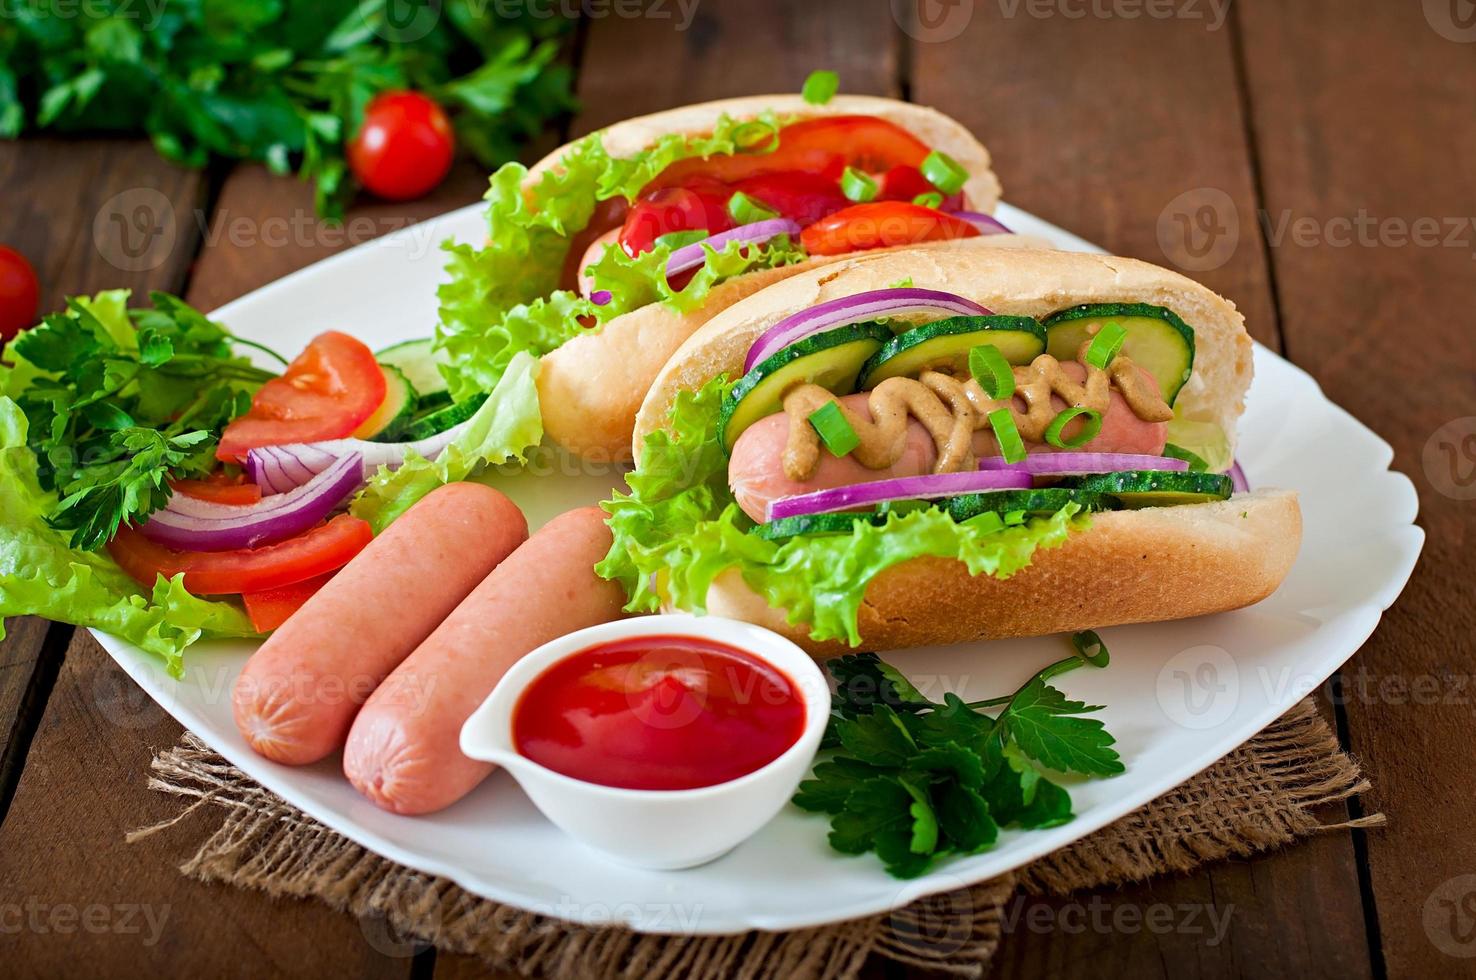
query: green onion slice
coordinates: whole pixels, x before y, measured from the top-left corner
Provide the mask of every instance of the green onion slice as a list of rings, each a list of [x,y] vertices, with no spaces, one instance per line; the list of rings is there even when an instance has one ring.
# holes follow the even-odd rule
[[[778,217],[778,212],[757,201],[741,191],[737,191],[730,198],[727,204],[727,211],[738,225],[745,225]]]
[[[940,207],[943,201],[943,195],[937,191],[920,194],[913,198],[912,203],[919,206],[936,209]]]
[[[841,180],[841,189],[843,193],[849,200],[859,203],[864,203],[872,201],[878,192],[877,184],[870,176],[847,165],[843,172]]]
[[[654,246],[668,248],[674,251],[687,245],[702,241],[711,236],[706,229],[688,230],[670,232],[657,237],[654,241]]]
[[[992,399],[998,400],[1013,396],[1015,389],[1015,380],[1012,367],[999,350],[991,345],[979,345],[970,350],[968,361],[969,370],[984,392]]]
[[[940,191],[947,195],[960,191],[968,179],[968,174],[957,161],[941,151],[933,150],[924,160],[920,169],[924,176]]]
[[[1089,366],[1104,370],[1108,367],[1120,350],[1128,332],[1117,322],[1108,322],[1100,330],[1088,346],[1085,356],[1085,361]]]
[[[1167,443],[1164,448],[1162,455],[1166,457],[1183,460],[1189,464],[1189,472],[1207,472],[1209,468],[1208,462],[1196,453],[1172,443]]]
[[[968,519],[965,523],[972,528],[977,530],[981,533],[993,533],[1003,530],[1005,526],[1004,520],[997,511],[986,511]]]
[[[808,420],[814,428],[829,451],[837,457],[845,457],[860,445],[859,437],[836,402],[828,402],[808,416]]]
[[[806,103],[817,105],[822,105],[829,102],[837,92],[839,87],[839,80],[838,75],[835,71],[827,70],[817,70],[810,73],[803,85],[801,92],[803,98]]]
[[[776,124],[760,120],[751,120],[741,124],[734,129],[732,136],[735,144],[741,151],[753,153],[767,153],[777,149],[779,142],[779,130]]]
[[[1102,414],[1094,410],[1083,407],[1071,407],[1060,413],[1048,426],[1045,433],[1045,441],[1056,448],[1065,449],[1075,449],[1085,445],[1097,436],[1102,426]],[[1062,438],[1066,425],[1081,416],[1084,420],[1081,431],[1071,439]]]
[[[988,419],[1000,447],[1003,458],[1008,463],[1016,463],[1022,461],[1026,455],[1024,444],[1012,415],[1008,409],[998,409],[989,413]]]

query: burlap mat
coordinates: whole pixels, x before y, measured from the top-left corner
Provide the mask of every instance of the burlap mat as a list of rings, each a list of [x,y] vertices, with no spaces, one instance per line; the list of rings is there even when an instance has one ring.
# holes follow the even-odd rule
[[[444,950],[478,955],[493,967],[552,980],[654,980],[740,978],[747,980],[844,980],[855,977],[869,955],[965,977],[981,977],[1002,938],[1002,906],[1018,891],[1056,895],[1193,869],[1210,860],[1246,856],[1322,830],[1383,823],[1379,814],[1333,825],[1320,822],[1313,808],[1363,792],[1368,786],[1310,700],[1306,701],[1237,750],[1183,785],[1081,841],[1017,871],[975,886],[924,899],[889,914],[809,930],[719,937],[648,937],[617,927],[585,928],[477,898],[447,880],[416,872],[381,858],[312,820],[257,785],[191,733],[153,759],[150,788],[195,800],[183,814],[129,836],[129,841],[166,829],[203,805],[223,808],[227,817],[180,869],[197,879],[259,889],[273,896],[315,897],[362,919],[378,917],[399,936],[415,936]]]

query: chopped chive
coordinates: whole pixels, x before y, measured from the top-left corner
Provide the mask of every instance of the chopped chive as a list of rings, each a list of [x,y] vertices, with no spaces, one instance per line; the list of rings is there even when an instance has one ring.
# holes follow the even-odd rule
[[[1025,448],[1017,427],[1009,409],[998,409],[989,413],[988,419],[1000,447],[1002,456],[1008,464],[1022,461],[1026,455]]]
[[[872,201],[878,192],[877,184],[870,176],[847,165],[843,172],[841,180],[841,189],[843,193],[849,200],[859,203],[864,203]]]
[[[835,71],[827,70],[817,70],[810,73],[803,85],[801,92],[804,101],[810,104],[821,105],[828,103],[838,91],[839,85],[838,75]]]
[[[936,209],[940,207],[944,199],[941,193],[934,191],[920,194],[913,198],[912,203],[919,206]]]
[[[750,120],[735,128],[732,135],[735,145],[742,151],[754,153],[767,153],[777,149],[779,140],[778,128],[775,124],[761,120]]]
[[[1065,449],[1075,449],[1084,446],[1097,436],[1102,426],[1102,414],[1094,410],[1083,407],[1071,407],[1058,414],[1046,429],[1045,441],[1056,448]],[[1063,433],[1067,424],[1081,416],[1084,420],[1081,431],[1071,439],[1064,438]]]
[[[997,511],[985,511],[965,521],[966,524],[982,533],[992,533],[1002,530],[1005,526],[1004,520]]]
[[[808,420],[814,428],[829,451],[837,457],[845,457],[860,445],[859,437],[836,402],[829,402],[808,416]]]
[[[1017,526],[1022,525],[1026,522],[1027,512],[1023,510],[1015,510],[1004,513],[1003,522],[1007,526]]]
[[[1100,330],[1090,343],[1085,355],[1085,361],[1089,366],[1104,370],[1108,367],[1120,350],[1127,336],[1127,330],[1115,322],[1108,322]]]
[[[1170,443],[1165,445],[1162,455],[1166,457],[1183,460],[1189,463],[1189,472],[1207,472],[1209,468],[1207,461],[1200,456],[1182,447]]]
[[[771,219],[778,216],[778,212],[771,209],[741,191],[737,191],[730,198],[727,204],[728,213],[739,226]]]
[[[968,178],[968,173],[952,158],[943,152],[934,150],[923,160],[920,170],[933,186],[945,194],[952,194],[961,190]]]
[[[1002,399],[1012,396],[1015,390],[1015,381],[1012,367],[997,347],[990,345],[979,345],[970,350],[968,361],[970,373],[989,397],[996,400]]]

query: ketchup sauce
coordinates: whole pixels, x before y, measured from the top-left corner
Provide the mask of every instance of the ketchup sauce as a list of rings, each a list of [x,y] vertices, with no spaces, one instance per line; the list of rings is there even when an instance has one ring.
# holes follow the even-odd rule
[[[727,782],[764,767],[798,741],[806,725],[806,708],[797,688],[785,673],[744,651],[722,643],[689,636],[661,635],[623,639],[592,647],[559,661],[534,679],[516,704],[512,719],[513,744],[521,755],[555,772],[590,783],[637,790],[689,790]]]

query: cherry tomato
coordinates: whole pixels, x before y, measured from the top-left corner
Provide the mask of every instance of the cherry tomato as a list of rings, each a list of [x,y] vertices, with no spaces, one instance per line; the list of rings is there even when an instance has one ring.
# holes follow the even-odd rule
[[[978,236],[980,231],[970,223],[930,208],[899,201],[860,204],[835,213],[805,229],[800,237],[803,245],[811,255],[833,255],[862,250]]]
[[[171,481],[171,486],[174,491],[190,498],[226,505],[246,506],[260,502],[262,497],[260,488],[253,483],[245,482],[244,477],[230,478],[220,472],[201,480],[181,479]]]
[[[714,234],[731,229],[735,225],[727,210],[727,204],[732,192],[718,180],[699,176],[680,186],[662,188],[644,195],[628,212],[619,240],[629,254],[636,255],[653,249],[656,238],[673,232],[699,230]]]
[[[736,189],[804,227],[850,205],[851,201],[843,195],[836,180],[801,171],[790,171],[763,174],[743,179],[735,185]]]
[[[824,117],[797,122],[779,129],[779,146],[770,153],[748,153],[681,160],[667,168],[646,190],[683,184],[693,177],[701,175],[731,184],[755,175],[786,171],[802,171],[838,180],[846,164],[870,173],[881,173],[897,165],[920,166],[930,151],[928,146],[899,126],[875,117],[858,115]]]
[[[33,267],[22,254],[8,247],[0,246],[0,345],[6,343],[21,331],[35,324],[39,305],[39,283]]]
[[[242,600],[253,627],[258,633],[266,633],[281,626],[337,573],[332,572],[303,581],[274,589],[258,592],[242,593]]]
[[[900,165],[887,170],[878,180],[879,187],[877,199],[885,201],[911,201],[920,195],[941,192],[926,179],[918,168],[910,165]],[[963,194],[959,192],[952,195],[944,195],[939,209],[947,211],[962,209],[963,204]]]
[[[331,331],[316,337],[288,368],[284,375],[263,385],[254,396],[251,411],[231,422],[223,432],[216,456],[226,462],[242,462],[250,449],[267,445],[308,442],[347,437],[377,409],[386,397],[386,381],[371,349],[351,336]]]
[[[384,92],[371,100],[366,109],[363,125],[347,146],[347,160],[354,175],[362,185],[375,195],[388,200],[402,201],[420,197],[438,185],[449,171],[454,155],[455,141],[451,123],[439,105],[422,93],[407,91]]]
[[[293,538],[258,548],[219,552],[187,552],[161,547],[130,527],[122,527],[107,547],[111,555],[123,570],[147,589],[151,589],[159,575],[169,578],[184,572],[184,587],[195,595],[220,595],[261,592],[296,584],[332,572],[344,566],[368,544],[373,535],[369,524],[346,513]]]

